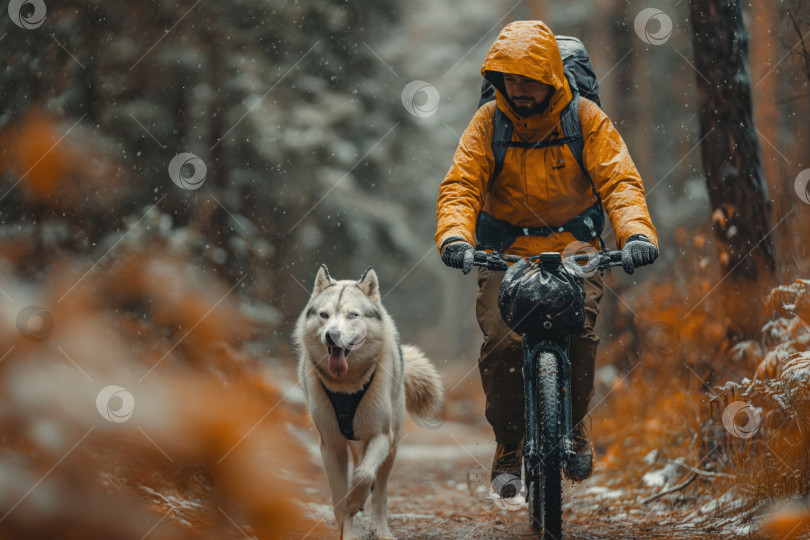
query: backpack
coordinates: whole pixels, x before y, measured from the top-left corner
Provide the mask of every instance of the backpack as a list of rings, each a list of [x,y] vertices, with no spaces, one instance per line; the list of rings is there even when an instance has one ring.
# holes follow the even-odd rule
[[[511,121],[499,108],[495,107],[492,146],[495,162],[495,167],[489,184],[490,188],[502,170],[508,149],[512,147],[533,148],[567,145],[589,182],[597,201],[595,205],[560,228],[556,232],[569,231],[579,240],[588,241],[595,237],[599,239],[600,245],[604,248],[601,233],[604,227],[604,213],[601,199],[583,161],[584,142],[578,112],[579,95],[601,105],[598,82],[589,56],[582,42],[574,37],[558,35],[556,39],[563,63],[564,71],[573,95],[571,100],[562,112],[560,121],[563,137],[546,141],[528,142],[511,142],[513,127]],[[479,245],[502,251],[514,241],[514,233],[546,235],[555,232],[546,227],[531,229],[520,229],[480,212],[476,230]],[[488,80],[484,78],[479,103],[479,108],[486,103],[495,99],[496,89]],[[497,245],[493,242],[480,242],[484,238],[497,238],[512,238],[507,246],[502,241]],[[494,227],[495,222],[503,224],[497,232]]]

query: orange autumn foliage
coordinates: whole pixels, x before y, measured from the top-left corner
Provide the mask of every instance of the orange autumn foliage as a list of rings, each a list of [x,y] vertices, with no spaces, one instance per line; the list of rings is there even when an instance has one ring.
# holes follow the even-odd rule
[[[69,215],[83,211],[98,212],[108,212],[114,210],[129,190],[122,164],[113,156],[118,155],[112,147],[90,127],[78,122],[71,125],[64,123],[46,111],[42,106],[34,105],[20,120],[0,131],[0,145],[5,151],[0,154],[0,168],[8,171],[11,182],[9,191],[19,189],[27,201],[51,210],[57,210]]]
[[[142,539],[231,538],[248,534],[264,539],[280,539],[307,521],[302,515],[297,471],[304,466],[304,454],[287,432],[286,424],[306,425],[306,410],[286,403],[267,366],[241,347],[250,327],[228,286],[195,270],[183,256],[169,255],[157,242],[129,246],[108,263],[85,275],[88,265],[60,264],[41,278],[52,285],[47,290],[10,274],[2,286],[18,305],[41,304],[53,319],[51,328],[43,328],[40,321],[15,321],[7,310],[0,326],[0,374],[5,386],[0,394],[1,468],[9,475],[8,488],[0,498],[0,538],[43,539],[103,538]],[[134,397],[133,416],[119,423],[106,420],[97,402],[102,387],[117,385]],[[122,406],[115,398],[106,404],[113,413]]]
[[[657,501],[672,501],[671,512],[676,514],[682,501],[712,501],[727,493],[734,494],[711,511],[735,519],[768,512],[761,502],[810,494],[810,424],[810,353],[810,281],[801,279],[760,296],[756,290],[745,291],[755,311],[739,309],[741,295],[716,286],[723,277],[715,272],[717,264],[705,265],[703,260],[715,261],[714,248],[703,235],[690,235],[683,231],[676,235],[688,256],[678,263],[677,271],[658,279],[654,285],[637,287],[617,293],[624,301],[616,304],[614,338],[600,349],[600,362],[626,367],[609,389],[606,409],[594,419],[594,437],[601,451],[596,466],[608,468],[614,488],[643,489],[642,476],[648,471],[660,468],[666,460],[684,459],[687,464],[720,476],[701,475],[693,484]],[[722,413],[734,400],[749,403],[760,413],[754,437],[735,437],[723,423]],[[799,512],[769,516],[759,532],[778,539],[788,533],[797,538],[805,533],[806,508]],[[749,328],[758,329],[748,341],[737,341],[729,331],[742,323]],[[689,477],[689,470],[681,470],[673,485]],[[704,514],[687,515],[682,518],[693,520]]]
[[[807,537],[810,532],[810,509],[795,503],[788,503],[776,507],[764,520],[762,526],[762,532],[769,538],[776,540],[798,540]]]

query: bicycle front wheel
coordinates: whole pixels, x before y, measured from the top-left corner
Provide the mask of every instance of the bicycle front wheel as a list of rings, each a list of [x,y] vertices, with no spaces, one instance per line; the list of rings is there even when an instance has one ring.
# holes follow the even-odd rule
[[[529,515],[532,528],[544,531],[545,540],[559,540],[562,536],[562,493],[561,460],[563,448],[561,426],[561,400],[559,384],[558,363],[556,356],[548,352],[542,352],[538,362],[538,400],[540,451],[541,462],[539,474],[532,474],[527,486]]]

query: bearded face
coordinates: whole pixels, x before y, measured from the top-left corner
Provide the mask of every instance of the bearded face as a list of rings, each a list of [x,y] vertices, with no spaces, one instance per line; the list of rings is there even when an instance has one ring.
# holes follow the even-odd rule
[[[512,103],[516,113],[524,117],[541,113],[546,109],[554,90],[552,86],[524,76],[515,74],[504,73],[503,78],[505,89],[508,96]]]

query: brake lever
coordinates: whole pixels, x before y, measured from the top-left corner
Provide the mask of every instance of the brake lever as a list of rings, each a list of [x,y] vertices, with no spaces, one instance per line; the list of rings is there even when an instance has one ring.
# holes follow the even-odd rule
[[[499,256],[494,255],[488,260],[487,267],[488,269],[496,271],[505,271],[509,268],[507,263],[504,259]]]

